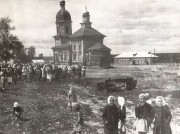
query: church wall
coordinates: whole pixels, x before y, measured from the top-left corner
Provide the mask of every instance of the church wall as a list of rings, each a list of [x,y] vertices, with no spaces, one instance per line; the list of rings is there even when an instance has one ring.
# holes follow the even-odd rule
[[[85,38],[84,36],[83,43],[83,52],[84,50],[83,57],[83,65],[86,65],[86,50],[95,44],[96,42],[103,41],[103,38],[101,37],[87,37]]]
[[[76,40],[73,40],[71,43],[71,47],[72,53],[71,58],[72,56],[72,64],[78,64],[82,65],[83,61],[83,52],[84,54],[83,49],[83,41],[80,39]]]
[[[110,66],[110,51],[106,50],[94,50],[90,52],[90,60],[87,64],[87,65],[92,66]]]
[[[71,61],[70,57],[71,51],[67,49],[57,49],[55,50],[54,51],[54,60],[55,64],[69,65]]]
[[[84,37],[83,41],[84,45],[84,50],[88,49],[89,48],[95,44],[96,42],[103,41],[103,38],[101,37]]]

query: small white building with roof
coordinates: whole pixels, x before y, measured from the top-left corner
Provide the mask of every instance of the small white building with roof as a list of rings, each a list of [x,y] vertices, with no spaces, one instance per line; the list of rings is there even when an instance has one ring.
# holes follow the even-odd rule
[[[125,65],[146,65],[153,64],[156,58],[157,58],[159,57],[149,52],[123,52],[121,53],[115,57],[114,58],[114,64]]]

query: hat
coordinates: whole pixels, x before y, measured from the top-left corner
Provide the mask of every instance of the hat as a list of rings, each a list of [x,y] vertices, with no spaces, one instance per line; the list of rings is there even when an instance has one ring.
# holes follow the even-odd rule
[[[121,107],[121,109],[122,109],[125,103],[125,101],[124,97],[118,97],[118,103]]]
[[[166,101],[165,101],[164,97],[160,96],[157,96],[156,99],[156,105],[159,99],[163,100],[162,101],[163,106],[167,105]]]
[[[107,102],[108,100],[108,104],[110,104],[110,102],[111,98],[115,99],[115,97],[113,96],[109,96]]]
[[[144,100],[145,99],[145,95],[144,94],[140,94],[139,96],[139,100],[143,100],[142,99]]]
[[[14,102],[14,107],[18,107],[19,105],[19,103],[18,102]]]

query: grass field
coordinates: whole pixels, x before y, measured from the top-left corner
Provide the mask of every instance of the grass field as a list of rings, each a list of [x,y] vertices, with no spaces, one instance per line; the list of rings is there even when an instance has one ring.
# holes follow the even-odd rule
[[[72,131],[74,119],[74,116],[70,114],[67,104],[67,94],[70,86],[75,87],[78,98],[82,105],[83,111],[83,116],[85,123],[85,128],[84,133],[97,134],[103,134],[103,126],[102,122],[101,113],[103,107],[107,102],[107,98],[109,95],[113,95],[117,97],[121,96],[125,97],[126,101],[127,111],[127,134],[134,134],[132,127],[133,122],[135,119],[134,111],[134,107],[137,102],[138,95],[141,93],[150,93],[153,100],[156,96],[160,95],[164,96],[170,106],[173,117],[171,124],[172,129],[174,134],[180,134],[180,78],[178,75],[179,71],[177,65],[176,67],[160,65],[156,66],[125,66],[108,69],[91,68],[87,69],[87,77],[81,80],[76,79],[72,81],[65,81],[49,83],[39,82],[33,82],[29,83],[19,82],[17,86],[10,90],[0,91],[1,104],[0,107],[0,133],[9,134],[68,134]],[[131,76],[138,81],[136,89],[134,89],[131,91],[121,91],[110,93],[109,94],[103,91],[97,91],[96,82],[102,82],[106,79],[111,78],[120,78],[126,76]],[[19,122],[14,121],[14,119],[11,115],[12,107],[15,101],[21,102],[20,103],[24,109],[23,120]]]

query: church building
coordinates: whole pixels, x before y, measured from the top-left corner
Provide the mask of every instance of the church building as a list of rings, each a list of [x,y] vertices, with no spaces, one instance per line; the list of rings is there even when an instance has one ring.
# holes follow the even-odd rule
[[[59,12],[57,13],[56,18],[56,23],[57,35],[54,36],[55,42],[55,46],[53,47],[54,61],[55,64],[72,65],[76,64],[80,65],[91,66],[110,66],[110,53],[111,49],[110,49],[106,46],[103,44],[103,40],[106,36],[101,33],[95,29],[91,26],[92,22],[90,22],[90,15],[88,11],[87,11],[82,15],[82,19],[81,28],[72,34],[72,22],[70,13],[65,9],[65,1],[63,0],[60,3],[61,8]]]

